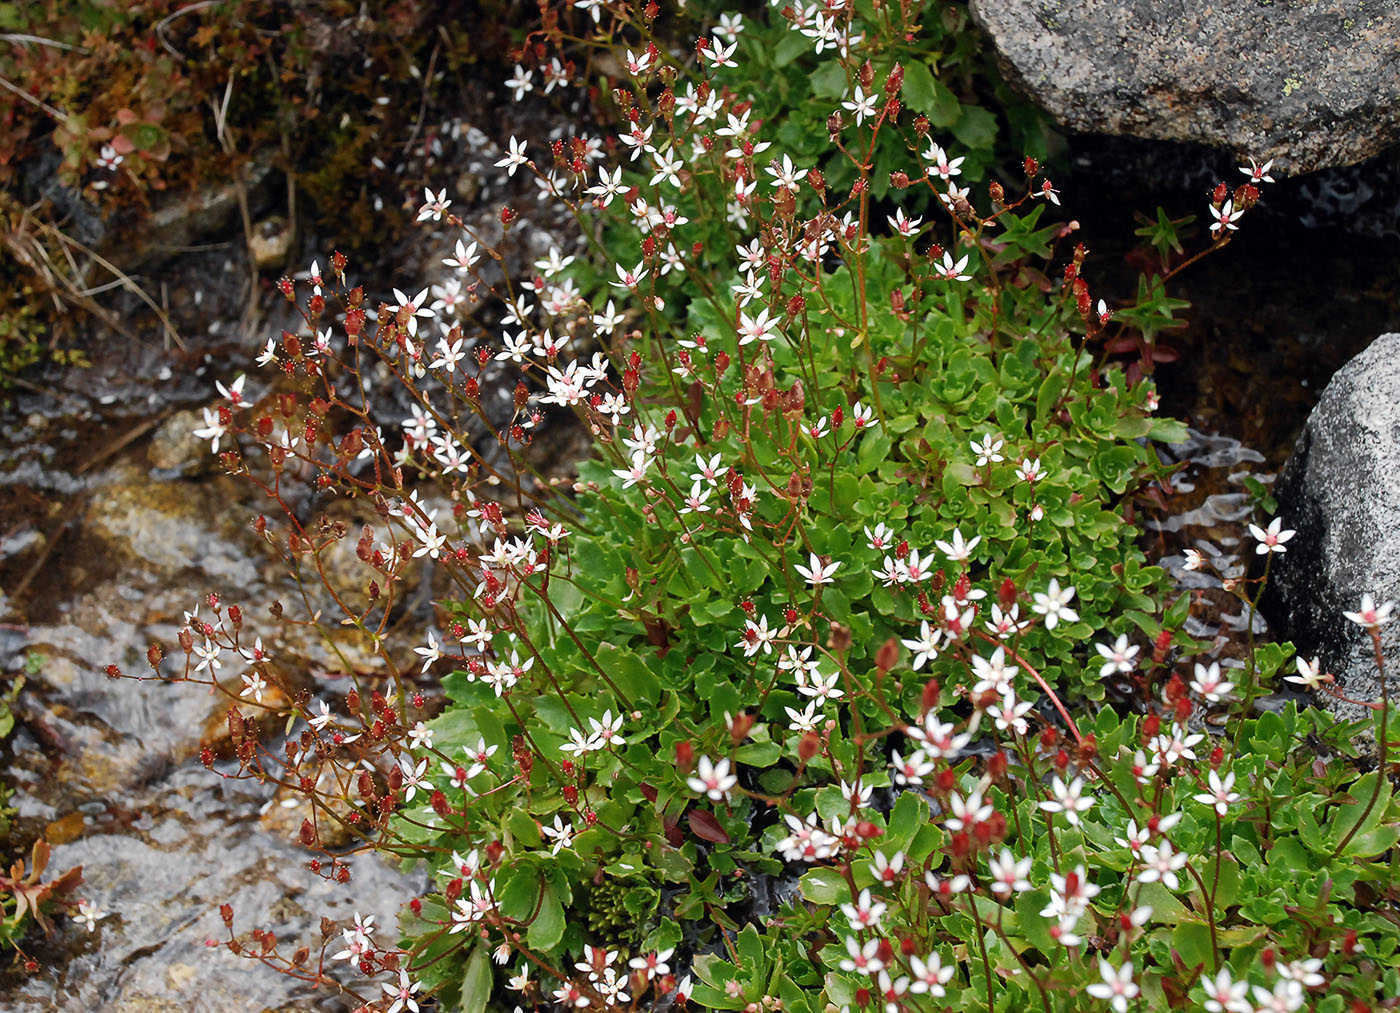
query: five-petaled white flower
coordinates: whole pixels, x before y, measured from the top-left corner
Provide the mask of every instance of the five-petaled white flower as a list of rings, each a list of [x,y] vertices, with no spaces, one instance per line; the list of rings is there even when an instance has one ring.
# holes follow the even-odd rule
[[[1132,671],[1135,664],[1134,660],[1141,649],[1137,645],[1129,646],[1127,635],[1120,635],[1113,645],[1095,644],[1095,648],[1104,660],[1100,673],[1101,677],[1106,677],[1116,672],[1126,674]]]
[[[702,792],[713,801],[727,801],[731,791],[737,783],[737,776],[730,773],[730,764],[728,758],[722,758],[716,762],[710,760],[709,756],[701,756],[698,761],[696,773],[687,778],[688,787],[697,792]]]
[[[1317,689],[1322,683],[1332,681],[1333,677],[1330,673],[1321,673],[1318,658],[1306,659],[1298,656],[1296,663],[1297,675],[1285,676],[1285,680],[1302,686],[1309,689]]]
[[[936,273],[940,279],[952,281],[965,281],[970,279],[970,275],[962,273],[967,266],[970,257],[965,254],[955,262],[952,257],[951,253],[945,252],[940,266],[936,267]]]
[[[1281,553],[1287,552],[1284,544],[1292,538],[1296,532],[1292,530],[1281,530],[1281,518],[1275,517],[1271,522],[1266,530],[1252,523],[1248,526],[1250,533],[1259,543],[1256,547],[1256,554]]]
[[[418,212],[417,221],[421,222],[427,220],[440,221],[445,210],[452,202],[446,196],[446,188],[442,189],[436,195],[430,188],[424,188],[425,202]]]
[[[841,564],[835,561],[823,565],[821,558],[815,553],[809,553],[809,567],[795,565],[795,570],[813,587],[834,582],[832,576]]]
[[[1100,958],[1099,963],[1102,982],[1091,984],[1085,988],[1087,992],[1097,998],[1109,1000],[1111,1007],[1118,1013],[1126,1013],[1129,1001],[1139,996],[1140,987],[1132,981],[1133,964],[1127,961],[1117,970],[1106,959]]]
[[[1382,626],[1391,621],[1394,601],[1387,601],[1378,606],[1374,602],[1373,596],[1369,593],[1364,593],[1358,611],[1352,612],[1348,611],[1343,613],[1347,619],[1371,631],[1376,631]]]
[[[951,541],[935,540],[935,545],[951,561],[966,564],[969,560],[972,552],[981,541],[981,535],[975,536],[969,541],[965,541],[959,528],[955,527]]]
[[[780,166],[776,161],[764,170],[773,177],[772,185],[776,188],[796,189],[798,183],[807,175],[808,169],[795,169],[789,156],[784,155]]]
[[[877,115],[876,94],[866,95],[858,83],[855,87],[853,99],[841,103],[842,107],[855,115],[857,126],[861,125],[866,117],[873,117]]]
[[[1216,220],[1211,226],[1211,233],[1219,238],[1225,230],[1233,231],[1238,229],[1236,222],[1242,215],[1244,211],[1236,211],[1231,200],[1226,200],[1219,209],[1212,205],[1209,210]]]
[[[1075,595],[1075,587],[1061,589],[1056,578],[1052,578],[1046,592],[1034,594],[1033,610],[1044,617],[1046,630],[1054,629],[1062,619],[1068,622],[1073,622],[1079,619],[1078,613],[1068,605]]]
[[[1238,167],[1240,172],[1250,177],[1250,183],[1271,182],[1275,181],[1269,173],[1272,165],[1272,158],[1259,166],[1251,156],[1249,167]]]
[[[513,134],[509,140],[509,152],[502,158],[493,164],[497,167],[507,167],[508,175],[513,177],[516,169],[521,165],[527,164],[529,160],[525,153],[527,144],[523,141],[518,141]]]
[[[1211,770],[1208,775],[1209,790],[1193,796],[1194,800],[1214,807],[1217,814],[1222,817],[1227,813],[1229,806],[1240,800],[1240,795],[1232,790],[1235,780],[1234,772],[1228,772],[1222,779],[1216,770]]]
[[[1081,777],[1075,777],[1069,784],[1065,784],[1057,774],[1052,780],[1051,791],[1054,799],[1040,802],[1039,809],[1050,813],[1063,812],[1071,825],[1078,825],[1080,813],[1092,808],[1095,802],[1092,796],[1082,796],[1085,783]]]

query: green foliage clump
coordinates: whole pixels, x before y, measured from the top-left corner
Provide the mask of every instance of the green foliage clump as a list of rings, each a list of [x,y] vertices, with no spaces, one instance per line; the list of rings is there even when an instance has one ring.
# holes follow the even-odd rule
[[[429,336],[427,294],[378,306],[375,327],[339,253],[329,260],[345,317],[314,346],[291,334],[263,351],[287,385],[258,406],[238,380],[198,435],[217,442],[225,466],[276,492],[311,474],[281,537],[259,524],[299,576],[321,571],[345,525],[305,522],[315,495],[367,498],[381,520],[358,533],[368,604],[342,617],[383,659],[390,678],[347,694],[343,716],[282,685],[289,707],[263,697],[278,675],[249,644],[242,613],[220,603],[182,639],[184,677],[225,691],[239,776],[275,780],[316,806],[299,834],[325,876],[347,881],[346,855],[321,843],[328,821],[431,875],[391,948],[357,924],[342,931],[358,967],[392,998],[431,991],[445,1007],[476,1012],[523,1003],[630,1007],[682,997],[705,1009],[1084,1010],[1252,1004],[1336,1011],[1395,994],[1398,933],[1389,906],[1400,818],[1388,778],[1362,771],[1350,729],[1313,710],[1257,713],[1254,702],[1283,679],[1319,686],[1326,680],[1282,646],[1259,646],[1242,669],[1221,668],[1187,632],[1191,609],[1139,549],[1134,500],[1164,476],[1152,442],[1181,440],[1183,426],[1156,416],[1152,345],[1177,314],[1165,265],[1123,306],[1097,297],[1054,186],[1028,157],[985,186],[963,187],[956,143],[996,150],[975,109],[914,45],[925,29],[946,67],[972,57],[948,7],[857,3],[812,23],[719,21],[691,62],[669,57],[653,31],[658,11],[608,3],[549,9],[516,80],[560,72],[574,56],[623,116],[615,166],[594,166],[587,137],[562,138],[547,156],[513,137],[501,165],[531,173],[584,224],[593,257],[542,256],[528,291],[482,277],[485,236],[466,235],[447,259],[509,313],[500,331],[470,334],[454,319]],[[389,643],[411,561],[431,559],[452,587],[412,667],[441,676],[447,707],[436,715]],[[532,440],[554,410],[567,408],[595,439],[569,496],[533,471]],[[368,392],[387,371],[411,402],[399,434],[383,434]],[[249,661],[240,690],[201,674],[223,650]],[[306,977],[307,962],[257,934],[256,958]],[[428,190],[418,217],[458,224],[445,193]],[[308,726],[276,750],[259,729],[275,719]],[[1175,251],[1175,223],[1163,214],[1146,239]],[[1386,769],[1388,701],[1376,705],[1380,769]],[[1229,585],[1251,609],[1260,583],[1237,575]],[[313,761],[340,786],[325,792],[304,771]],[[949,138],[918,105],[943,103]],[[856,115],[812,132],[836,103]],[[1188,263],[1230,242],[1222,227]],[[1243,186],[1229,198],[1247,209],[1259,193]]]

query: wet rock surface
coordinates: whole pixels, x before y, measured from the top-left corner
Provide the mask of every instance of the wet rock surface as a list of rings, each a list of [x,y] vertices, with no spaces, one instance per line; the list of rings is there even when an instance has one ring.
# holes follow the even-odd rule
[[[1377,602],[1400,597],[1400,333],[1384,333],[1333,377],[1316,405],[1278,484],[1279,515],[1298,533],[1288,544],[1288,552],[1273,561],[1272,585],[1264,604],[1282,631],[1308,653],[1317,653],[1326,670],[1336,674],[1346,695],[1361,702],[1379,698],[1380,686],[1371,640],[1360,627],[1341,618],[1343,611],[1356,611],[1363,594],[1372,594]],[[1381,640],[1387,657],[1400,656],[1400,628],[1384,627]],[[1325,703],[1350,718],[1362,716],[1362,708],[1323,697]],[[1394,678],[1387,680],[1392,697],[1398,691]]]
[[[112,681],[102,669],[112,663],[131,675],[149,674],[147,646],[164,645],[166,678],[185,665],[176,640],[186,615],[210,591],[242,606],[289,686],[338,707],[356,675],[364,688],[378,687],[383,663],[353,630],[339,626],[336,602],[310,573],[304,601],[287,563],[252,527],[260,512],[276,519],[279,509],[248,482],[225,475],[207,442],[194,437],[218,381],[249,371],[248,389],[258,398],[280,389],[276,371],[258,372],[251,361],[270,334],[307,331],[272,287],[281,265],[258,277],[247,263],[247,243],[223,200],[205,194],[174,210],[158,246],[198,245],[173,257],[151,255],[181,339],[177,344],[130,293],[113,292],[113,307],[132,332],[93,327],[87,370],[47,370],[14,397],[0,424],[0,667],[6,681],[24,672],[15,731],[0,743],[0,765],[18,811],[10,842],[16,854],[41,835],[53,844],[50,873],[83,865],[81,893],[108,912],[91,935],[77,922],[59,916],[51,939],[35,931],[23,943],[42,969],[27,977],[15,967],[0,968],[0,1008],[18,1013],[73,1009],[138,1011],[347,1010],[358,1004],[205,944],[227,938],[217,905],[234,906],[237,932],[270,927],[290,952],[303,943],[316,952],[323,915],[344,924],[356,913],[375,915],[385,943],[393,938],[398,909],[426,884],[371,856],[353,856],[351,884],[332,885],[306,868],[311,855],[294,841],[306,812],[299,799],[255,782],[222,778],[198,762],[202,745],[226,756],[228,695],[162,680]],[[533,183],[491,167],[501,154],[485,132],[459,119],[443,123],[394,178],[390,201],[412,203],[428,178],[464,182],[452,208],[482,240],[504,249],[506,270],[516,277],[571,235],[565,214],[539,198]],[[352,259],[350,272],[375,306],[397,286],[412,293],[453,275],[442,263],[461,234],[444,225],[385,236],[375,259]],[[345,602],[363,602],[370,572],[354,554],[362,524],[383,528],[371,504],[314,496],[305,476],[291,477],[282,492],[305,522],[340,522],[348,534],[322,555],[330,584]],[[406,568],[388,642],[395,656],[405,656],[435,621],[433,601],[448,592],[427,558]],[[532,463],[554,474],[577,453],[579,434],[545,428]],[[535,109],[529,139],[541,149],[576,126],[558,113]],[[373,421],[394,434],[407,414],[405,403],[381,397]],[[325,264],[331,245],[301,232],[293,260]],[[319,608],[332,618],[316,626],[269,622],[267,607],[278,601],[295,620]],[[498,221],[502,202],[516,207],[522,217],[507,237]],[[428,675],[414,683],[427,694],[426,717],[441,698]],[[323,839],[332,849],[353,843],[331,831]],[[494,137],[504,137],[488,112],[478,111]],[[375,373],[376,390],[391,391],[388,373]],[[241,688],[236,672],[222,682],[232,694]],[[257,190],[257,214],[275,186]]]
[[[1207,144],[1265,160],[1293,173],[1358,162],[1400,139],[1400,6],[1393,2],[1301,2],[1205,4],[1181,0],[1092,0],[1069,4],[1054,0],[971,0],[970,11],[994,42],[1011,79],[1070,130]]]

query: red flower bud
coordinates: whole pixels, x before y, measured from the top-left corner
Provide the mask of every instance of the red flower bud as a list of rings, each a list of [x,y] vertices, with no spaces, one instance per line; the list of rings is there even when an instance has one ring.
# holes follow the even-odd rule
[[[676,764],[681,773],[687,774],[693,769],[694,759],[694,748],[688,740],[680,740],[675,746]]]
[[[941,691],[940,683],[937,679],[931,678],[924,685],[921,692],[920,703],[921,716],[933,709],[937,705]]]

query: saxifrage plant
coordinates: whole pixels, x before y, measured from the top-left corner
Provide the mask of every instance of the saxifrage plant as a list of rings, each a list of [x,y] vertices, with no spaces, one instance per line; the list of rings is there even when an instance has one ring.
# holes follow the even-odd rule
[[[973,193],[927,118],[906,110],[903,53],[937,5],[841,5],[780,15],[816,52],[791,63],[841,90],[826,129],[848,184],[784,147],[754,114],[745,21],[729,14],[682,59],[651,34],[660,12],[595,1],[545,9],[511,84],[519,96],[572,79],[570,66],[599,74],[624,122],[613,145],[578,135],[540,152],[513,136],[499,166],[529,173],[577,215],[593,257],[550,254],[523,285],[498,273],[499,242],[466,234],[442,252],[458,278],[374,310],[337,253],[328,276],[280,286],[305,315],[307,333],[269,340],[259,362],[283,374],[260,396],[239,376],[202,430],[227,466],[265,488],[286,522],[256,522],[303,582],[326,578],[333,545],[355,534],[365,587],[339,618],[384,657],[386,680],[356,687],[336,710],[278,670],[237,604],[190,612],[177,676],[229,694],[230,775],[275,781],[314,802],[300,833],[317,873],[352,884],[350,856],[370,848],[430,868],[431,889],[407,903],[398,944],[364,918],[290,954],[269,931],[229,936],[230,948],[325,985],[341,967],[366,1007],[416,1010],[430,993],[445,1009],[639,1007],[664,1000],[715,1009],[1150,1009],[1266,1010],[1376,1008],[1394,997],[1396,808],[1387,778],[1343,762],[1351,733],[1313,710],[1255,714],[1251,703],[1288,661],[1287,648],[1261,647],[1238,674],[1210,660],[1184,632],[1190,600],[1163,609],[1164,579],[1137,548],[1131,497],[1163,476],[1151,440],[1179,438],[1180,425],[1154,417],[1150,333],[1174,308],[1159,283],[1116,312],[1090,291],[1073,222],[1050,220],[1062,197],[1028,157],[1022,182]],[[569,497],[535,473],[528,450],[547,413],[572,413],[597,441]],[[410,665],[389,647],[405,572],[429,560],[452,589]],[[1267,170],[1212,195],[1212,250],[1225,245]],[[381,520],[354,534],[305,504],[363,496]],[[412,400],[398,433],[385,436],[375,404],[385,371]],[[471,335],[455,311],[471,301],[500,310],[497,331]],[[462,227],[445,192],[427,191],[419,219]],[[425,682],[440,673],[448,706],[430,717]],[[1265,553],[1286,548],[1277,523],[1260,536]],[[1380,703],[1378,744],[1385,773],[1388,702]],[[1142,359],[1114,359],[1136,334]]]

